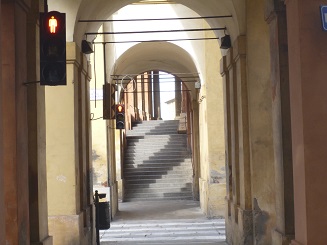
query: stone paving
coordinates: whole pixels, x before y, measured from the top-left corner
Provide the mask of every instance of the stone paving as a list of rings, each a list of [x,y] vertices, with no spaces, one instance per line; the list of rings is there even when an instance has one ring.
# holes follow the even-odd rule
[[[117,244],[118,245],[140,245],[144,244],[151,245],[178,245],[182,244],[199,245],[228,245],[225,242],[225,223],[224,219],[207,219],[203,214],[199,207],[199,202],[187,200],[167,201],[137,202],[128,202],[119,204],[119,213],[112,222],[109,230],[100,231],[101,245]]]

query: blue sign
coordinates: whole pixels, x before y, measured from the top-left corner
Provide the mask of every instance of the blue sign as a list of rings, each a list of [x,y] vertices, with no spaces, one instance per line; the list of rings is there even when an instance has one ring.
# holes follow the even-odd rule
[[[321,11],[322,25],[324,31],[327,31],[327,6],[321,6],[320,9]]]

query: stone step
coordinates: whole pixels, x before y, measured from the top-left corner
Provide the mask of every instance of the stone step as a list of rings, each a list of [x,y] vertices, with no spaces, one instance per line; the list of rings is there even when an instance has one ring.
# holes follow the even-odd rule
[[[177,157],[186,157],[191,158],[191,156],[188,151],[183,150],[179,151],[170,151],[169,153],[163,152],[155,152],[145,151],[131,152],[130,150],[125,152],[125,159],[128,158],[142,157],[146,157],[151,158],[160,156],[161,157],[170,157],[168,158]]]
[[[143,198],[143,199],[147,198],[151,200],[154,199],[174,198],[178,198],[186,200],[185,199],[185,198],[188,200],[192,200],[193,198],[192,192],[179,192],[173,193],[175,192],[167,193],[169,192],[165,193],[156,192],[154,193],[129,193],[126,199],[126,200],[130,200],[134,198]]]
[[[169,165],[167,166],[174,165],[179,165],[182,163],[186,163],[191,164],[191,158],[178,158],[172,159],[156,158],[152,158],[154,159],[145,160],[137,159],[131,160],[125,159],[127,160],[123,163],[126,164],[156,164]]]
[[[176,162],[180,162],[185,161],[185,157],[181,156],[168,156],[164,155],[160,156],[160,155],[158,156],[137,156],[139,157],[129,156],[125,157],[124,162],[127,163],[135,163],[144,162],[144,164],[151,162],[170,162],[168,161]],[[192,162],[190,158],[188,162]]]
[[[142,169],[145,170],[157,170],[159,171],[166,170],[166,171],[175,169],[176,167],[180,167],[184,170],[191,170],[192,168],[190,165],[190,161],[188,164],[187,162],[181,163],[176,162],[174,163],[170,162],[166,163],[156,162],[150,162],[142,163],[144,162],[137,163],[130,161],[132,162],[125,162],[125,169],[128,169],[128,171],[139,170],[141,171]]]
[[[133,142],[127,141],[127,146],[136,146],[140,147],[145,146],[150,146],[163,148],[174,148],[177,146],[179,146],[181,148],[185,148],[185,142],[180,141],[172,142],[164,142],[156,140],[157,141],[153,140],[154,141],[147,141],[137,142]],[[174,147],[169,147],[169,146],[173,146]]]
[[[148,135],[130,136],[126,136],[127,139],[132,141],[136,141],[149,140],[149,139],[154,140],[171,141],[175,141],[173,140],[180,141],[185,141],[187,140],[187,136],[184,134],[170,134],[166,135]]]
[[[111,229],[104,231],[100,231],[101,245],[114,244],[119,244],[130,245],[135,244],[139,245],[143,244],[170,245],[201,245],[225,245],[226,234],[225,233],[225,224],[224,220],[215,219],[213,220],[205,220],[201,221],[193,220],[158,220],[146,221],[146,223],[139,222],[126,224],[127,223],[111,223]]]
[[[193,200],[193,196],[189,196],[185,197],[183,196],[165,197],[130,197],[126,196],[124,199],[124,201],[129,202],[134,202],[151,201],[157,201],[157,202],[169,200],[188,200]]]
[[[192,192],[192,176],[193,174],[191,156],[187,148],[187,135],[177,133],[179,122],[177,119],[170,121],[150,121],[144,122],[134,125],[133,130],[127,131],[127,148],[125,152],[124,163],[125,196],[124,200],[129,200],[176,199],[193,199]]]
[[[151,194],[156,193],[188,193],[192,194],[192,188],[188,187],[180,188],[173,187],[167,188],[161,188],[155,187],[157,188],[150,187],[152,188],[148,187],[150,188],[131,188],[126,192],[129,193],[133,194],[142,193],[142,194],[145,193]]]
[[[171,145],[171,144],[175,145],[179,145],[185,148],[186,144],[186,140],[179,140],[175,139],[171,140],[163,139],[154,139],[150,138],[152,139],[138,140],[128,140],[127,143],[128,146],[137,145],[137,146],[142,145],[155,145],[160,146]]]
[[[185,177],[185,174],[181,173],[174,173],[167,175],[161,175],[157,173],[145,174],[139,173],[141,174],[135,174],[129,173],[131,174],[124,174],[124,176],[125,180],[129,181],[130,180],[155,180],[159,179],[162,180],[166,179],[171,180],[179,179],[179,178],[183,180],[192,180],[191,175],[189,176],[191,177]]]
[[[184,183],[186,182],[180,183],[175,183],[167,182],[169,183],[161,182],[163,183],[157,182],[148,184],[136,183],[126,183],[126,185],[130,188],[140,189],[143,188],[175,188],[173,187],[180,188],[192,188],[192,183]]]
[[[129,139],[129,137],[137,138],[139,136],[140,138],[144,137],[155,137],[168,136],[173,137],[179,135],[177,129],[170,129],[160,130],[142,129],[138,129],[140,130],[136,130],[128,131],[127,130],[126,135]]]
[[[142,175],[157,176],[159,177],[165,175],[170,175],[174,174],[183,175],[187,175],[192,176],[193,172],[193,171],[191,168],[186,170],[173,170],[175,169],[169,170],[165,170],[147,169],[139,169],[131,170],[133,169],[124,170],[124,178],[138,176]]]
[[[192,183],[192,177],[188,177],[190,178],[173,178],[155,179],[150,179],[146,178],[140,179],[125,179],[126,186],[138,184],[146,184],[159,183],[163,183],[167,184],[172,183],[172,184],[176,183],[179,184],[183,184]]]

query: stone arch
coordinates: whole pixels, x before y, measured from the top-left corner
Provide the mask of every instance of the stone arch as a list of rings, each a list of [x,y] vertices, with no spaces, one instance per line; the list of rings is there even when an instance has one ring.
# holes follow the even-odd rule
[[[68,20],[68,30],[67,37],[68,41],[74,41],[78,43],[82,40],[85,32],[92,30],[98,30],[102,23],[79,23],[78,20],[83,19],[107,19],[118,10],[126,5],[139,2],[135,0],[115,0],[111,1],[101,0],[91,4],[89,0],[82,0],[78,3],[70,3],[67,8],[67,1],[60,0],[58,1],[49,2],[50,9],[55,7],[58,11],[67,12]],[[246,32],[245,15],[245,5],[244,1],[238,0],[228,0],[223,2],[219,2],[212,0],[207,1],[187,0],[176,0],[175,2],[183,5],[191,9],[201,16],[224,15],[232,15],[232,18],[220,19],[208,19],[207,21],[210,26],[221,26],[226,27],[233,40],[237,39],[237,36]],[[217,38],[223,34],[216,31]]]
[[[166,42],[160,43],[141,43],[134,46],[128,50],[122,55],[118,58],[115,65],[115,69],[111,75],[122,74],[138,74],[144,71],[151,70],[160,70],[168,72],[172,74],[180,73],[191,74],[197,74],[198,71],[192,58],[185,50],[174,44]],[[196,98],[196,94],[194,86],[185,85],[192,91],[190,91],[192,98]]]

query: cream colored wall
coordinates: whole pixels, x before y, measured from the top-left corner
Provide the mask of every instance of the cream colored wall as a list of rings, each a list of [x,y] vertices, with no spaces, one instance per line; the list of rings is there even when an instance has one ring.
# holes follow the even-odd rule
[[[208,217],[213,217],[224,216],[225,212],[226,178],[225,180],[225,159],[224,126],[223,97],[222,79],[219,70],[219,61],[221,58],[221,54],[218,41],[206,41],[203,47],[205,56],[205,61],[202,65],[206,72],[202,75],[206,78],[203,82],[201,90],[199,94],[199,106],[200,114],[199,118],[200,124],[200,160],[201,172],[199,186],[200,184],[200,199],[202,208]],[[205,35],[211,38],[214,34],[209,32]]]
[[[92,68],[93,75],[90,84],[90,89],[94,94],[97,90],[99,94],[95,97],[91,99],[91,107],[90,109],[93,120],[91,120],[92,128],[92,151],[93,173],[94,178],[93,181],[94,188],[104,187],[108,187],[108,183],[107,147],[106,124],[106,120],[103,120],[103,108],[102,87],[104,83],[104,74],[103,49],[102,45],[95,45],[94,49],[94,53],[89,56],[90,61]],[[103,41],[103,36],[99,36],[95,41]],[[102,26],[98,31],[103,31]],[[96,67],[96,71],[94,71],[94,64]]]
[[[87,108],[88,99],[85,91],[88,71],[86,60],[82,58],[80,52],[75,43],[67,43],[67,86],[46,87],[45,92],[46,114],[46,150],[48,193],[49,232],[53,237],[53,245],[75,245],[90,244],[92,237],[92,225],[95,223],[90,223],[92,209],[90,205],[92,196],[87,196],[90,185],[86,177],[89,173],[88,165],[89,167],[88,151],[89,139],[85,132],[89,126],[89,120]],[[85,233],[84,229],[90,231]]]

